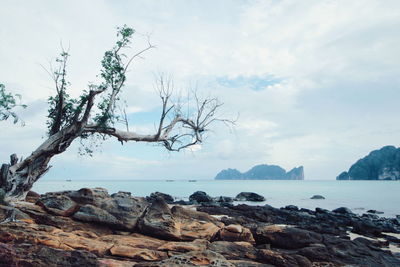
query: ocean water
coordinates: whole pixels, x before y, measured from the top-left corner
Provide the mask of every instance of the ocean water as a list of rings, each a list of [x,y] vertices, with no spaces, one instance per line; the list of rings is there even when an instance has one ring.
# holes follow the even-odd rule
[[[342,206],[350,208],[353,212],[361,214],[370,209],[380,210],[385,213],[380,216],[389,217],[393,217],[400,214],[400,181],[289,181],[255,180],[238,180],[234,181],[222,180],[198,180],[195,182],[191,182],[183,180],[167,181],[163,180],[153,180],[109,181],[105,180],[99,181],[59,181],[43,180],[37,182],[34,186],[33,190],[39,193],[43,193],[53,191],[70,190],[74,190],[86,187],[92,188],[97,187],[105,188],[111,193],[122,191],[128,191],[137,196],[146,196],[153,192],[158,191],[170,194],[176,198],[187,200],[192,193],[199,190],[207,192],[211,196],[227,196],[234,197],[239,193],[245,191],[255,192],[262,195],[266,198],[266,202],[254,203],[246,203],[253,205],[259,205],[268,204],[275,207],[282,207],[288,205],[295,205],[304,208],[313,209],[319,207],[331,210]],[[316,194],[324,196],[326,200],[313,200],[309,198]]]

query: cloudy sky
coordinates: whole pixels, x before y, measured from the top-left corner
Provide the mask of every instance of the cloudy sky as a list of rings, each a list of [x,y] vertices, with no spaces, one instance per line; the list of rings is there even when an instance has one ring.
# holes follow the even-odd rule
[[[128,107],[131,128],[144,133],[153,132],[158,113],[159,101],[153,89],[154,73],[167,73],[173,76],[176,88],[183,90],[196,84],[200,94],[218,96],[225,103],[223,112],[228,116],[241,115],[234,130],[219,126],[215,127],[200,150],[180,153],[169,153],[154,145],[133,143],[121,145],[115,140],[106,141],[93,157],[78,156],[79,141],[67,152],[55,158],[46,179],[211,179],[222,169],[235,167],[242,171],[260,163],[277,164],[287,169],[301,165],[305,167],[306,179],[332,179],[369,151],[388,145],[400,146],[400,34],[400,0],[334,0],[196,1],[45,1],[2,0],[0,12],[0,80],[10,91],[21,94],[29,107],[20,113],[27,126],[23,127],[6,122],[1,122],[0,141],[0,161],[5,162],[12,152],[25,157],[42,142],[45,136],[46,98],[54,92],[51,81],[42,67],[57,56],[61,42],[70,48],[69,80],[72,84],[71,95],[78,95],[99,74],[99,63],[105,50],[109,49],[115,40],[116,27],[126,24],[137,30],[131,53],[145,45],[143,35],[150,34],[152,43],[158,46],[132,65],[124,92]]]

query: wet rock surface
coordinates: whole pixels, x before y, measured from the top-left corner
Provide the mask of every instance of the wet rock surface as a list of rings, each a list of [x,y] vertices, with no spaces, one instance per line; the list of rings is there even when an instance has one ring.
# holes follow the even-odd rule
[[[375,214],[356,215],[346,208],[341,208],[331,211],[318,208],[314,211],[291,206],[278,209],[270,206],[222,205],[215,199],[195,207],[172,206],[162,193],[155,193],[147,199],[133,196],[127,192],[119,192],[111,195],[104,189],[98,188],[92,189],[87,188],[76,191],[68,191],[29,196],[30,202],[15,203],[14,207],[0,205],[0,266],[92,266],[113,267],[168,266],[275,267],[362,266],[400,266],[399,254],[393,254],[388,250],[400,247],[400,224],[397,218],[382,218]]]
[[[256,193],[250,192],[241,192],[236,196],[235,200],[240,201],[245,201],[258,202],[262,202],[266,200],[265,197],[260,195]]]

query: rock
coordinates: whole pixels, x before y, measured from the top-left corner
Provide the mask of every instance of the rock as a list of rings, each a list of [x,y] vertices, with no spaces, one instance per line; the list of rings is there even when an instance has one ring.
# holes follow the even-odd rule
[[[40,194],[37,193],[33,191],[28,191],[27,195],[26,196],[25,201],[32,203],[36,203],[39,199],[40,198]]]
[[[159,251],[153,250],[148,249],[136,248],[130,246],[118,245],[114,245],[110,250],[111,255],[116,256],[134,259],[134,260],[147,261],[159,261],[167,258],[167,253]]]
[[[326,198],[321,195],[314,195],[309,199],[324,199]]]
[[[195,201],[199,203],[207,202],[208,203],[213,202],[213,198],[206,194],[206,193],[202,191],[198,191],[189,196],[189,200],[191,201]]]
[[[123,225],[123,229],[130,231],[135,229],[139,218],[142,217],[145,211],[149,204],[144,198],[140,197],[132,197],[127,194],[119,192],[115,194],[110,198],[105,198],[101,200],[97,201],[99,207],[103,209],[112,215],[119,220],[121,225]]]
[[[196,203],[192,201],[176,200],[178,201],[174,201],[173,204],[178,205],[194,205],[198,203],[196,201]]]
[[[288,205],[283,209],[293,211],[298,211],[299,209],[297,206],[293,205]]]
[[[139,263],[133,266],[138,267],[236,267],[228,261],[222,255],[208,250],[203,251],[194,251],[184,254],[177,255],[173,256],[168,259],[159,262],[149,263]]]
[[[207,249],[209,247],[210,243],[209,241],[202,239],[197,239],[192,242],[168,242],[158,248],[158,250],[170,252],[179,252],[184,253],[192,251],[203,251]]]
[[[341,214],[346,215],[352,215],[354,214],[349,208],[343,207],[342,207],[332,210],[332,212]]]
[[[158,248],[166,243],[166,241],[135,233],[133,234],[123,236],[119,235],[106,235],[99,238],[97,240],[110,244],[113,244],[119,246],[128,246],[134,248],[138,248],[154,250],[159,250]]]
[[[103,199],[108,198],[109,198],[108,192],[106,189],[102,188],[83,188],[77,191],[72,191],[60,192],[65,194],[73,200],[79,204],[85,205],[86,204],[90,204],[95,206],[99,206],[97,202]]]
[[[232,224],[227,226],[220,230],[219,235],[219,239],[223,241],[229,241],[231,242],[242,241],[254,244],[255,242],[254,238],[250,230],[240,225],[236,225]]]
[[[384,212],[375,210],[368,210],[367,213],[378,214],[384,214]]]
[[[130,192],[126,192],[120,191],[109,196],[107,190],[100,188],[88,189],[90,188],[83,188],[77,191],[69,191],[54,193],[49,193],[45,196],[63,195],[63,198],[68,197],[70,198],[80,205],[86,209],[85,213],[89,213],[84,215],[81,209],[76,218],[88,222],[102,223],[120,229],[131,231],[135,228],[138,220],[143,214],[149,203],[144,198],[138,197],[132,197]]]
[[[183,207],[175,206],[171,209],[174,218],[178,224],[180,228],[180,240],[188,240],[203,239],[210,240],[215,237],[215,236],[223,225],[223,224],[213,217],[205,213],[182,208]]]
[[[60,266],[82,267],[83,266],[98,266],[97,257],[93,254],[89,252],[81,250],[71,250],[71,247],[67,250],[53,248],[48,246],[37,244],[33,245],[28,243],[20,243],[12,244],[14,243],[2,244],[0,242],[0,266],[8,267],[31,266],[39,267]],[[24,241],[29,241],[29,237]]]
[[[156,198],[154,202],[151,205],[146,211],[143,217],[139,220],[138,225],[139,230],[141,233],[167,240],[180,240],[180,230],[179,226],[173,217],[170,209],[166,203],[162,198]]]
[[[290,255],[270,250],[260,249],[257,256],[258,261],[259,261],[263,263],[273,264],[274,266],[281,267],[312,267],[313,265],[308,259],[302,256],[298,255]]]
[[[183,209],[182,207],[174,206],[171,210],[162,198],[157,198],[147,210],[143,217],[140,220],[138,226],[141,233],[160,238],[170,240],[177,240],[188,241],[198,239],[205,239],[209,240],[214,237],[221,227],[216,226],[217,220],[205,213]]]
[[[262,196],[258,194],[251,192],[242,192],[238,194],[235,199],[238,201],[244,201],[261,202],[267,200]]]
[[[329,210],[320,208],[317,207],[315,210],[316,213],[324,214],[328,214],[331,212]]]
[[[219,241],[215,241],[210,244],[209,249],[222,255],[226,258],[231,260],[238,259],[242,259],[247,258],[245,259],[255,260],[257,257],[257,249],[254,248],[253,245],[247,242],[235,242]]]
[[[171,195],[159,192],[153,192],[155,193],[151,193],[150,196],[146,197],[146,200],[151,203],[151,202],[155,201],[156,198],[159,197],[163,198],[166,203],[171,204],[174,202],[174,198]]]
[[[31,217],[27,214],[23,212],[17,208],[9,206],[0,205],[0,222],[13,221],[15,220],[20,221],[30,222],[32,221]]]
[[[232,203],[234,201],[233,198],[225,196],[218,196],[220,197],[216,197],[214,200],[215,202],[222,203]]]
[[[70,216],[76,212],[79,208],[78,204],[72,200],[68,196],[62,195],[43,195],[45,196],[39,198],[37,202],[37,204],[45,209],[49,213],[61,216]]]
[[[214,217],[213,217],[208,214],[207,213],[189,209],[184,208],[180,206],[173,206],[171,209],[172,214],[173,212],[174,217],[179,218],[182,220],[197,220],[207,222],[211,222],[220,227],[224,226],[223,225],[219,220]]]
[[[291,249],[295,249],[302,248],[314,243],[322,243],[322,236],[314,232],[306,230],[293,227],[282,226],[278,225],[270,225],[268,226],[262,226],[257,228],[255,232],[255,237],[257,244],[271,244],[271,246],[276,248]]]
[[[132,196],[132,193],[127,191],[119,191],[116,193],[111,194],[112,199],[113,198],[120,197],[124,198],[128,198]]]
[[[115,217],[106,211],[104,210],[89,204],[80,207],[78,211],[73,215],[73,218],[82,221],[87,222],[91,222],[109,225],[114,227],[121,228],[122,226],[119,220]]]

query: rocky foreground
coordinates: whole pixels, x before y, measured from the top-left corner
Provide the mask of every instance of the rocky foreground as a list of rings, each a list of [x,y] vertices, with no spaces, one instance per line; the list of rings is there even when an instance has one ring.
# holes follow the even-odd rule
[[[104,266],[113,267],[222,266],[286,267],[331,266],[400,266],[400,255],[390,252],[399,247],[400,220],[381,218],[375,215],[357,216],[344,207],[333,211],[318,209],[313,211],[290,206],[281,209],[265,206],[232,205],[230,198],[221,197],[215,200],[202,193],[198,193],[190,200],[200,202],[197,206],[187,206],[168,204],[174,200],[169,196],[159,193],[147,198],[135,197],[124,191],[109,195],[105,189],[84,189],[77,191],[68,191],[38,195],[30,192],[26,202],[13,203],[13,206],[0,205],[0,266]]]

